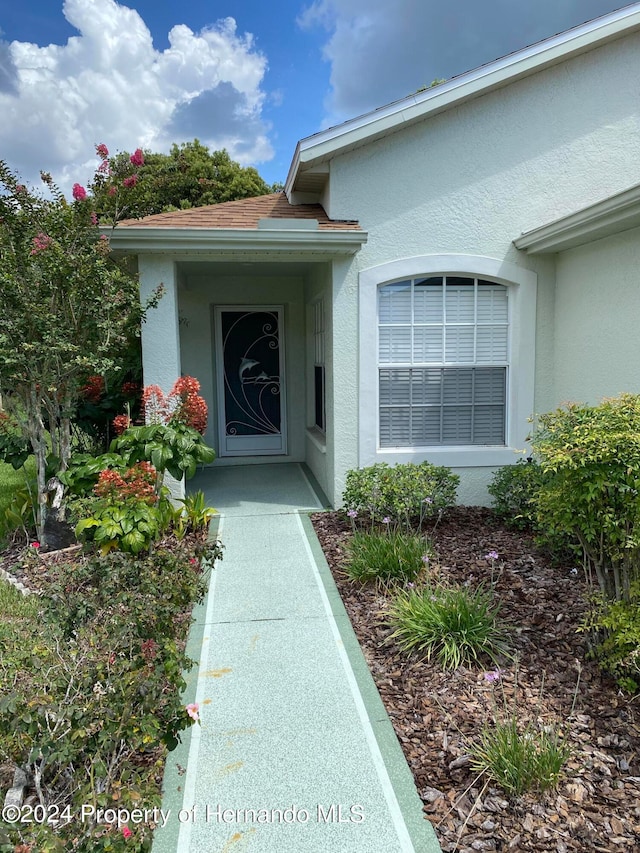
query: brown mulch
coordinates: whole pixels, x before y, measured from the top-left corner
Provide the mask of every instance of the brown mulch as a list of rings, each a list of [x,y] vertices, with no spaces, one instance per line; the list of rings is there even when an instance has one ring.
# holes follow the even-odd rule
[[[538,853],[565,853],[569,851],[640,851],[640,700],[622,694],[588,657],[585,636],[578,632],[588,590],[573,564],[553,565],[528,534],[507,529],[490,510],[478,507],[459,507],[447,512],[430,536],[438,556],[435,571],[454,584],[491,583],[491,564],[485,555],[494,549],[499,556],[494,565],[495,592],[501,602],[500,617],[510,625],[518,664],[505,662],[500,682],[491,685],[480,671],[462,668],[443,673],[436,664],[405,655],[389,637],[391,631],[384,618],[388,600],[381,588],[349,581],[343,573],[344,547],[352,529],[341,513],[318,513],[312,521],[346,608],[413,775],[427,817],[433,824],[444,853],[482,851],[534,851]],[[536,725],[555,726],[567,737],[572,749],[556,790],[543,794],[531,793],[511,798],[469,768],[468,745],[484,722],[506,711]]]

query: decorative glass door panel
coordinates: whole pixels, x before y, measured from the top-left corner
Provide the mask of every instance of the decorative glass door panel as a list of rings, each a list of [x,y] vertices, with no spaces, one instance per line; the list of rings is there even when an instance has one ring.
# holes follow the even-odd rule
[[[224,456],[282,454],[286,453],[286,430],[284,402],[282,327],[282,307],[268,308],[225,307],[216,309],[216,328],[217,346],[220,454]]]

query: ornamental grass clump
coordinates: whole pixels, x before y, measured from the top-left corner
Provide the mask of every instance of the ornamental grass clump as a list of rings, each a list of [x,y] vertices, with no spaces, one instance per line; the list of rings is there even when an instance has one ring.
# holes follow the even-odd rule
[[[494,697],[494,712],[492,721],[483,725],[477,739],[468,746],[472,769],[483,774],[496,783],[509,795],[518,796],[530,790],[542,792],[555,788],[558,784],[560,773],[570,754],[570,746],[555,725],[539,725],[537,710],[527,722],[523,724],[521,715],[513,700],[513,707],[509,710],[502,679],[502,670],[497,669],[492,672],[485,673],[485,680],[493,686],[499,682],[502,689],[503,712],[499,711]],[[516,666],[514,698],[518,689],[518,679]],[[543,689],[543,682],[540,689],[539,706]]]
[[[415,581],[431,555],[431,548],[424,537],[394,529],[380,532],[354,532],[347,546],[347,557],[345,572],[351,580],[363,582],[376,581],[383,583],[396,582],[404,583]]]
[[[400,591],[390,605],[389,621],[394,629],[391,635],[405,652],[414,652],[428,660],[434,659],[446,670],[453,670],[463,665],[470,666],[480,664],[487,658],[496,663],[502,656],[508,656],[507,630],[498,620],[499,604],[495,603],[492,592],[481,586],[474,589],[461,587],[428,584],[422,587]]]
[[[521,730],[515,715],[507,719],[483,726],[478,739],[470,748],[471,766],[477,772],[484,772],[510,795],[517,796],[531,789],[543,792],[557,786],[561,770],[569,756],[570,748],[556,730],[537,729],[531,724]]]

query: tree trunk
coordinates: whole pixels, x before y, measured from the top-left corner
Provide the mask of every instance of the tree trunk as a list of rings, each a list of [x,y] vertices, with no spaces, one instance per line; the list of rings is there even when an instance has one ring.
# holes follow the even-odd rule
[[[34,383],[29,388],[28,398],[25,400],[27,412],[27,427],[30,441],[34,454],[36,462],[37,490],[37,499],[35,509],[35,520],[38,538],[44,545],[44,529],[47,511],[46,464],[47,453],[46,430],[42,414],[40,398]]]

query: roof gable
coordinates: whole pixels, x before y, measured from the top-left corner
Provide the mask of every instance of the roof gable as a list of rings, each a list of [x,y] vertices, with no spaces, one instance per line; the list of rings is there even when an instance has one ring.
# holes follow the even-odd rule
[[[357,148],[398,131],[404,127],[443,112],[528,76],[640,30],[640,3],[635,3],[554,36],[456,77],[431,89],[427,89],[303,139],[298,143],[285,185],[285,191],[289,199],[318,197],[329,174],[326,164],[337,155]]]

